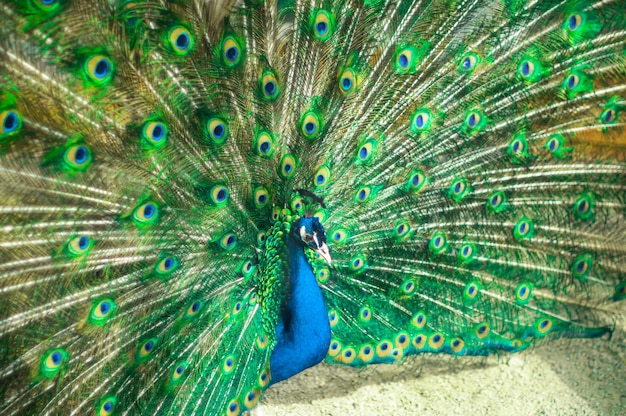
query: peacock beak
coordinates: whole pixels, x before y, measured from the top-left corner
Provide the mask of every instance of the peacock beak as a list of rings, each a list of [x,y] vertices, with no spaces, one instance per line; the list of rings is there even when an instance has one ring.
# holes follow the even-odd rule
[[[315,251],[330,265],[332,261],[329,249],[326,243],[322,243],[322,245],[317,249]]]

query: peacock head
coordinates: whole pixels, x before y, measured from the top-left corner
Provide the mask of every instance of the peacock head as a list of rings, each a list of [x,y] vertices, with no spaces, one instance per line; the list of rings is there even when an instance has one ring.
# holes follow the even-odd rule
[[[291,228],[292,232],[292,235],[295,239],[316,252],[329,264],[331,263],[331,258],[328,247],[326,243],[326,236],[324,228],[317,217],[301,217],[294,222]]]

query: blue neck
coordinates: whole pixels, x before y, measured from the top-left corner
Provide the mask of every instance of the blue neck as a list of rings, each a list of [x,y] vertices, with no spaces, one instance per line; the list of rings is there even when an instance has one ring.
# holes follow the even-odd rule
[[[287,244],[289,253],[289,300],[277,327],[277,344],[272,353],[270,360],[271,380],[272,384],[282,381],[322,361],[327,353],[331,335],[327,312],[322,294],[311,267],[308,262],[301,245],[289,235]]]

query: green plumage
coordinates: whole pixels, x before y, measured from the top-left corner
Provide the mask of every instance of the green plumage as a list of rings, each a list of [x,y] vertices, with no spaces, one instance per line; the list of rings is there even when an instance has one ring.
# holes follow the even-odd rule
[[[409,354],[442,353],[463,356],[518,351],[557,337],[597,337],[611,333],[615,319],[611,303],[626,298],[626,19],[623,2],[463,0],[387,1],[222,1],[29,0],[0,2],[0,384],[0,414],[185,414],[236,415],[256,405],[271,380],[270,360],[282,314],[290,297],[288,238],[295,219],[315,215],[324,226],[332,264],[307,248],[305,252],[324,297],[332,333],[326,363],[356,366],[400,361]]]

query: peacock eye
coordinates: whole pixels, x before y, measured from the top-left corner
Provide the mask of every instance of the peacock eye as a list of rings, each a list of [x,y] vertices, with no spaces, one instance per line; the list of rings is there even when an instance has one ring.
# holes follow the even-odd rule
[[[567,22],[568,29],[571,31],[575,31],[578,30],[581,25],[582,21],[582,18],[580,14],[573,14],[568,17]]]
[[[109,58],[103,55],[92,55],[85,60],[84,69],[85,73],[90,80],[97,85],[105,83],[112,79],[113,69],[113,63]]]
[[[301,119],[301,131],[305,138],[312,140],[318,136],[320,132],[320,119],[317,113],[310,111],[305,113]]]
[[[22,118],[19,112],[15,110],[9,110],[7,111],[0,112],[0,138],[8,137],[10,135],[18,133],[20,131],[22,124]]]
[[[279,96],[280,92],[277,81],[276,76],[273,71],[265,71],[262,76],[259,82],[260,88],[264,99],[271,101],[275,99]]]
[[[478,62],[478,56],[472,53],[469,54],[462,58],[460,65],[460,70],[461,72],[470,73],[475,69]]]
[[[242,59],[241,46],[239,42],[235,37],[231,36],[227,36],[222,43],[222,60],[224,64],[228,67],[232,68],[237,66],[241,63]]]
[[[347,94],[352,93],[356,86],[357,77],[355,73],[352,69],[347,69],[339,76],[339,85],[342,93]]]
[[[289,154],[285,154],[281,160],[279,173],[284,179],[288,179],[292,177],[296,170],[297,165],[296,160],[294,156]]]
[[[92,159],[91,151],[87,146],[83,145],[75,145],[68,148],[64,154],[64,158],[65,166],[71,170],[76,171],[82,171],[86,169],[89,165]]]
[[[193,44],[193,38],[189,30],[181,26],[175,26],[170,30],[168,38],[170,47],[172,51],[178,55],[182,56],[188,54],[192,50]]]
[[[329,12],[325,10],[318,10],[312,14],[312,26],[313,36],[319,41],[323,42],[327,40],[332,34],[334,29],[334,19],[333,15]]]
[[[144,123],[141,134],[142,138],[149,144],[154,147],[159,147],[166,143],[168,133],[168,129],[166,125],[162,122],[158,121],[148,121]]]
[[[535,66],[533,62],[529,61],[523,61],[520,67],[520,70],[522,77],[527,78],[531,77],[533,74],[535,70]]]
[[[566,79],[566,81],[567,87],[571,90],[575,89],[579,84],[580,80],[580,78],[579,76],[575,74],[570,74]]]
[[[223,143],[226,139],[228,135],[228,127],[226,123],[223,119],[218,117],[215,117],[210,119],[207,123],[209,137],[214,144],[219,144]]]

